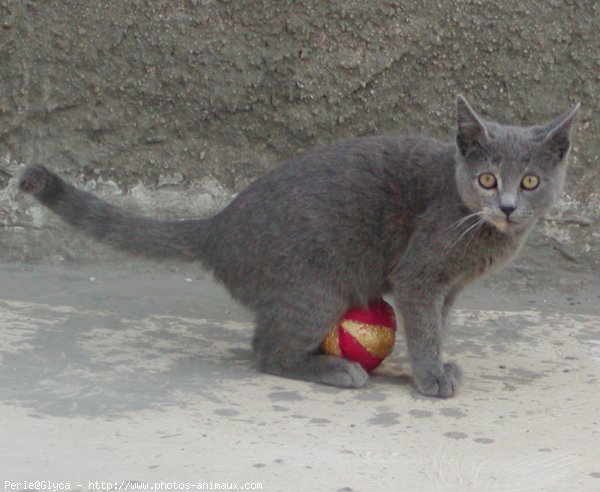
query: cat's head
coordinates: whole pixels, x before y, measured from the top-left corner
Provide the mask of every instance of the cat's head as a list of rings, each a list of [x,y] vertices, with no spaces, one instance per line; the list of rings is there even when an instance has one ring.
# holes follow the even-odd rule
[[[456,181],[460,196],[465,205],[499,230],[507,233],[527,229],[536,220],[545,214],[557,199],[564,183],[571,141],[571,130],[579,109],[579,104],[546,125],[527,127],[508,126],[486,121],[476,114],[463,97],[459,96],[457,100]]]

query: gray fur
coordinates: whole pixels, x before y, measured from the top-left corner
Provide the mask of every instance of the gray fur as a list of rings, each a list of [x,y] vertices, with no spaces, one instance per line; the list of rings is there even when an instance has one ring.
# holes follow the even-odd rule
[[[302,155],[271,171],[239,194],[222,212],[207,220],[161,221],[136,217],[70,185],[41,165],[27,168],[20,186],[68,222],[99,240],[125,251],[150,257],[201,260],[239,301],[248,306],[257,316],[253,346],[260,369],[268,373],[343,387],[359,387],[367,381],[367,373],[356,363],[319,353],[319,346],[328,331],[349,307],[364,305],[390,291],[404,322],[414,379],[419,390],[426,395],[448,397],[456,393],[462,371],[453,363],[443,363],[441,351],[449,312],[456,296],[469,281],[507,262],[516,255],[533,224],[555,202],[564,182],[572,126],[578,106],[547,125],[523,128],[483,121],[462,97],[458,97],[456,145],[425,138],[372,137],[345,141]],[[498,178],[498,187],[488,191],[478,184],[479,174],[492,171]],[[524,190],[520,185],[523,174],[536,174],[541,184],[533,191]]]

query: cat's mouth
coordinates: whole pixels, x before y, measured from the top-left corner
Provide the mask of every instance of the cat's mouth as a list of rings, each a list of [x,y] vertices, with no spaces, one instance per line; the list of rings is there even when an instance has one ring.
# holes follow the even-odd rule
[[[499,231],[504,232],[508,228],[509,224],[508,220],[505,217],[504,219],[500,218],[488,218],[488,222],[498,229]]]
[[[503,217],[488,217],[488,222],[498,229],[498,230],[502,232],[506,232],[510,228],[515,228],[519,227],[520,223],[511,218]]]

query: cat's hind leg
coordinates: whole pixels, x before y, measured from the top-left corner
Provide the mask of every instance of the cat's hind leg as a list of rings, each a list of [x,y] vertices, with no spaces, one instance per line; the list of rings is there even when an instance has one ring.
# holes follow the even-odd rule
[[[324,306],[323,302],[316,304],[320,307],[305,308],[299,303],[291,305],[280,300],[259,312],[257,316],[253,348],[256,354],[258,367],[263,372],[278,376],[320,383],[338,387],[354,388],[363,386],[368,380],[368,374],[359,364],[345,359],[320,353],[320,346],[326,335],[344,313],[345,307]]]

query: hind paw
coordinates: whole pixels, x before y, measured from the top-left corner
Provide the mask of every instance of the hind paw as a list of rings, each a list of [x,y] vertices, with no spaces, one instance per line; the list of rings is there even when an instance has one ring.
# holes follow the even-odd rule
[[[344,388],[357,388],[365,385],[368,380],[368,373],[357,363],[333,356],[314,354],[295,359],[291,356],[283,357],[279,354],[269,354],[265,356],[259,356],[259,368],[264,372],[274,375],[313,382]]]
[[[358,388],[364,386],[368,381],[369,377],[367,373],[360,364],[342,359],[340,359],[338,364],[336,364],[326,372],[324,371],[320,376],[319,382],[329,385],[344,388]]]

